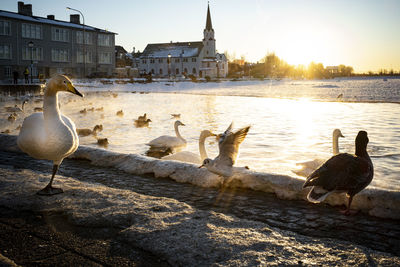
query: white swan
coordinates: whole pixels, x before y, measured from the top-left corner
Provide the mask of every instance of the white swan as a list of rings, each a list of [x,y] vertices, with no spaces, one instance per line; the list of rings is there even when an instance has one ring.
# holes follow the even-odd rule
[[[298,163],[296,163],[297,166],[301,166],[301,168],[297,170],[292,170],[292,172],[300,176],[307,177],[315,170],[320,166],[327,160],[318,158],[310,161]],[[340,129],[334,129],[332,136],[332,142],[333,156],[339,154],[339,145],[338,143],[339,137],[344,137],[342,134]]]
[[[200,133],[199,142],[199,147],[200,157],[198,154],[188,151],[182,151],[177,153],[162,157],[161,159],[166,160],[175,160],[179,161],[192,163],[197,164],[201,164],[204,159],[208,157],[207,154],[205,147],[205,139],[208,137],[212,136],[216,136],[217,135],[208,130],[204,130]]]
[[[233,124],[231,124],[223,134],[219,135],[219,155],[213,160],[208,158],[204,159],[202,165],[198,168],[206,167],[209,171],[225,177],[230,177],[233,173],[233,166],[236,160],[239,153],[239,146],[244,140],[250,128],[250,126],[245,127],[240,129],[235,132],[232,132],[232,128]]]
[[[180,126],[186,126],[181,121],[177,120],[176,122],[175,120],[174,126],[176,137],[165,135],[159,137],[150,141],[150,142],[145,145],[150,145],[150,149],[162,151],[165,151],[169,149],[173,152],[177,151],[182,148],[186,146],[187,142],[186,141],[180,134],[178,128]]]
[[[57,75],[48,82],[47,87],[45,91],[43,105],[43,113],[35,113],[26,118],[23,123],[17,141],[17,143],[20,149],[31,156],[38,159],[45,159],[53,161],[53,172],[49,184],[37,193],[41,195],[51,195],[64,192],[61,188],[56,188],[52,187],[52,183],[59,166],[62,162],[64,158],[75,152],[79,145],[79,139],[77,134],[75,125],[72,120],[61,114],[58,105],[58,92],[63,91],[70,92],[82,97],[83,95],[76,90],[69,78],[63,75]]]

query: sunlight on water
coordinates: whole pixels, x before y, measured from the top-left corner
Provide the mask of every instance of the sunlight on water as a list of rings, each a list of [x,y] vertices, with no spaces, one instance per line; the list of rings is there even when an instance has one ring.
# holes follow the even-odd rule
[[[375,177],[371,185],[386,189],[400,190],[400,123],[400,105],[389,103],[353,103],[313,101],[311,97],[301,97],[294,99],[217,95],[208,93],[200,95],[194,92],[182,94],[176,93],[155,93],[143,94],[127,92],[118,92],[118,97],[106,91],[93,93],[93,88],[83,88],[87,97],[81,98],[67,94],[60,94],[62,112],[74,120],[77,128],[92,128],[97,124],[103,124],[104,129],[98,137],[108,137],[110,144],[107,149],[119,152],[145,154],[147,148],[146,143],[161,135],[174,135],[172,113],[181,113],[180,120],[187,125],[179,128],[181,133],[188,143],[186,150],[198,153],[198,139],[201,130],[208,129],[220,134],[233,120],[235,129],[251,124],[250,132],[242,144],[236,166],[248,165],[252,170],[296,176],[292,171],[297,168],[296,163],[320,158],[327,159],[332,155],[332,131],[336,128],[340,128],[345,137],[339,140],[340,152],[354,153],[354,139],[360,129],[368,132],[370,141],[368,149],[375,167]],[[2,108],[1,131],[8,127],[13,135],[19,133],[15,129],[22,121],[22,116],[13,123],[8,122]],[[146,112],[151,121],[150,127],[136,128],[133,123],[136,118]],[[209,157],[213,158],[218,154],[217,141],[207,138],[206,146]],[[80,143],[97,147],[96,138],[90,136],[80,138]],[[85,114],[78,112],[84,108],[103,108],[103,111],[89,111]],[[33,107],[42,105],[32,101],[27,104],[28,113],[32,112]],[[122,109],[125,114],[121,117],[117,116],[116,112]]]

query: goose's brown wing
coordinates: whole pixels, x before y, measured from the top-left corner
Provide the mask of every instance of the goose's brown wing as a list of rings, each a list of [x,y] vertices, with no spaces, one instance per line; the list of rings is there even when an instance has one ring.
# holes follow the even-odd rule
[[[372,173],[372,166],[366,159],[345,153],[343,153],[332,157],[310,175],[302,187],[313,186],[319,186],[328,191],[338,190],[339,191],[347,191],[349,194],[353,195],[359,192],[369,184]]]

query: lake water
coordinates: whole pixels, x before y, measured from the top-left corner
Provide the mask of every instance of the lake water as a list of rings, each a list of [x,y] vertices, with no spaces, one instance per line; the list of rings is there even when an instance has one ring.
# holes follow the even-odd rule
[[[92,128],[97,124],[103,124],[104,129],[98,136],[108,138],[110,143],[107,149],[118,152],[144,154],[148,147],[144,144],[161,135],[174,135],[172,113],[181,113],[180,120],[187,125],[179,128],[181,133],[188,143],[186,150],[198,153],[198,139],[201,130],[208,129],[216,133],[222,132],[233,120],[235,129],[251,125],[250,131],[240,148],[240,154],[235,165],[240,166],[248,165],[252,170],[296,176],[292,172],[296,167],[296,163],[317,158],[329,158],[332,153],[332,131],[339,127],[345,137],[339,140],[340,151],[354,153],[354,140],[359,130],[367,130],[370,142],[367,148],[374,164],[375,176],[371,186],[400,192],[400,79],[345,79],[302,81],[283,80],[279,81],[247,81],[211,83],[171,82],[158,82],[147,84],[103,85],[97,82],[89,83],[76,82],[78,89],[86,94],[84,99],[68,94],[60,94],[61,109],[64,114],[72,118],[78,128]],[[16,103],[13,98],[3,96],[1,104],[1,131],[10,130],[12,134],[18,134],[16,127],[22,123],[24,115],[20,115],[15,122],[9,122],[3,107]],[[136,118],[146,112],[151,121],[150,127],[136,128],[133,123]],[[215,140],[207,139],[206,146],[209,157],[213,158],[219,153]],[[80,144],[97,146],[96,139],[90,136],[80,138]],[[33,108],[42,104],[32,100],[27,105],[26,114],[32,113]],[[103,111],[89,111],[82,115],[79,110],[93,108],[103,107]],[[116,112],[122,109],[124,113],[123,117],[116,116]]]

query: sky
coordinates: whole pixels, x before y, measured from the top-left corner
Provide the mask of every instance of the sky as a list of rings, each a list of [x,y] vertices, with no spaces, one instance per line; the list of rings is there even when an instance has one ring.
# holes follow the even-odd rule
[[[293,65],[302,64],[306,66],[312,61],[329,66],[342,64],[353,67],[356,72],[378,71],[382,69],[400,70],[400,0],[229,0],[209,0],[213,28],[215,32],[216,46],[218,53],[227,52],[230,56],[238,58],[243,57],[250,62],[258,62],[269,53],[273,52],[280,58]],[[116,45],[121,45],[130,53],[134,48],[141,51],[150,43],[201,41],[206,22],[207,0],[146,0],[115,0],[111,1],[101,0],[25,0],[25,4],[33,4],[33,15],[46,17],[49,13],[55,15],[56,19],[69,21],[69,15],[73,13],[65,8],[68,6],[79,10],[85,15],[85,24],[118,33],[116,37]],[[17,13],[17,0],[0,0],[0,9]]]

